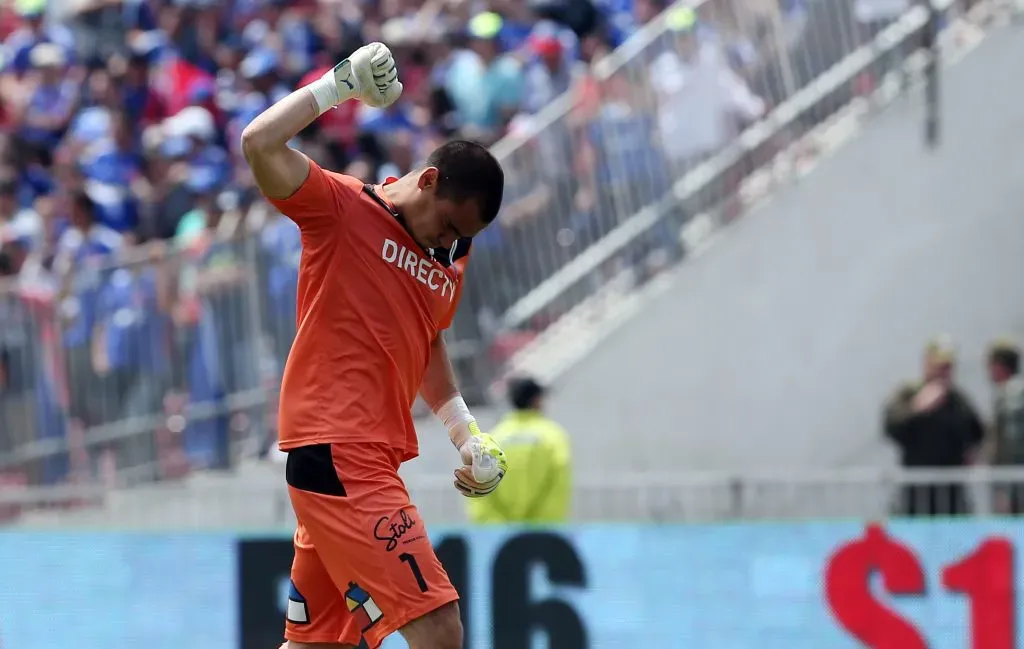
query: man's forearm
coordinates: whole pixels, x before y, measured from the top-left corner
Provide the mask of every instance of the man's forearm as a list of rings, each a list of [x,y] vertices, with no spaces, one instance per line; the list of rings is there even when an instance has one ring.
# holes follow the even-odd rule
[[[248,125],[243,134],[243,153],[248,140],[251,149],[285,147],[288,141],[297,135],[321,115],[341,103],[354,97],[355,86],[348,80],[343,81],[344,91],[340,88],[334,73],[344,65],[346,70],[352,70],[347,60],[320,78],[300,88],[273,105],[258,116]]]
[[[431,355],[420,388],[420,395],[445,426],[453,445],[459,448],[474,434],[479,433],[475,419],[471,414],[459,392],[444,340],[442,335],[438,334],[431,347]]]
[[[447,351],[446,345],[442,335],[438,334],[431,346],[431,353],[427,368],[420,387],[420,395],[429,407],[435,412],[444,404],[459,393],[454,373]]]
[[[287,142],[293,138],[312,123],[320,114],[311,91],[306,86],[296,90],[272,105],[254,119],[243,132],[243,152],[247,147],[263,149],[286,146]]]

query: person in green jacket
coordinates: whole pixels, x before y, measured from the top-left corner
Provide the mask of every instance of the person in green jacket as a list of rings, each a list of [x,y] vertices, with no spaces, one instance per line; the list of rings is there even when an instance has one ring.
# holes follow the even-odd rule
[[[510,467],[500,489],[485,498],[467,500],[469,521],[479,524],[559,524],[568,520],[572,490],[571,449],[568,435],[561,426],[546,416],[542,410],[546,389],[531,377],[512,380],[509,387],[509,399],[513,408],[490,433],[505,452]]]

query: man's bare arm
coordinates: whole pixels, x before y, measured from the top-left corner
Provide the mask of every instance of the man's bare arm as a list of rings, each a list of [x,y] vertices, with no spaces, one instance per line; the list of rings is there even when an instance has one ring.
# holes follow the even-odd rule
[[[427,368],[421,383],[419,394],[431,409],[442,421],[449,433],[450,438],[455,447],[461,449],[463,445],[471,436],[480,432],[475,420],[464,401],[457,387],[454,373],[443,336],[440,332],[431,344],[431,352]]]
[[[439,333],[431,345],[431,352],[429,362],[420,387],[420,395],[428,406],[435,412],[454,397],[459,394],[454,373],[448,354],[443,335]]]
[[[290,148],[287,143],[326,111],[345,101],[355,98],[370,106],[385,108],[395,102],[401,95],[403,86],[398,80],[398,71],[390,50],[382,43],[372,43],[362,47],[317,80],[295,91],[266,110],[244,129],[242,136],[242,151],[253,173],[256,184],[266,197],[273,199],[287,199],[302,186],[309,174],[309,159],[303,154]]]
[[[253,174],[256,184],[264,195],[272,199],[285,199],[295,193],[305,181],[309,173],[309,160],[304,154],[288,146],[288,142],[317,118],[319,113],[313,94],[308,88],[300,88],[273,105],[258,116],[243,130],[241,141],[243,154]]]

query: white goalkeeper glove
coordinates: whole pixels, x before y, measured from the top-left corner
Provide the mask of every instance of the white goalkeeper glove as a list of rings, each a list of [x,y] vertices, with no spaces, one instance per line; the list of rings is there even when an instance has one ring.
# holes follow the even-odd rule
[[[448,430],[451,441],[458,450],[462,459],[463,466],[455,470],[455,487],[467,497],[482,497],[494,491],[507,471],[508,466],[505,454],[490,435],[482,433],[461,396],[457,395],[434,410]]]
[[[360,48],[321,77],[307,86],[313,94],[320,114],[354,97],[374,108],[385,108],[394,103],[402,94],[403,85],[398,79],[398,70],[392,54],[385,44],[374,42]]]
[[[507,471],[508,467],[506,455],[491,436],[481,432],[475,421],[468,425],[471,435],[458,449],[464,465],[455,471],[455,486],[464,496],[475,498],[488,495],[496,489]]]

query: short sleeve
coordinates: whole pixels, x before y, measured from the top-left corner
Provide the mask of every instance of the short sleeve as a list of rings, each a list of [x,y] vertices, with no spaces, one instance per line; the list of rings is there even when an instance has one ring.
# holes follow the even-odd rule
[[[304,234],[310,231],[333,224],[345,211],[357,195],[357,187],[361,185],[356,179],[326,171],[310,159],[309,175],[297,191],[286,199],[267,199],[274,207],[297,224]]]

